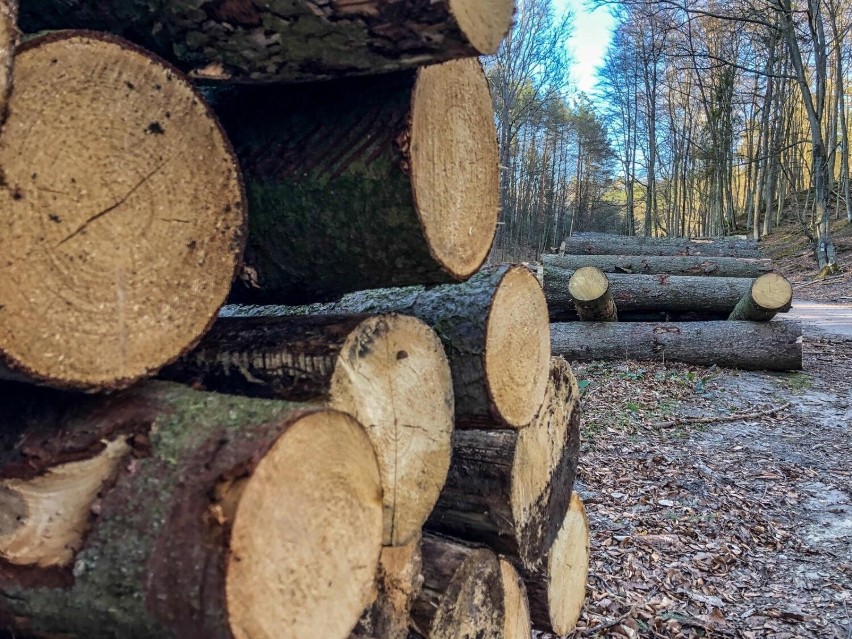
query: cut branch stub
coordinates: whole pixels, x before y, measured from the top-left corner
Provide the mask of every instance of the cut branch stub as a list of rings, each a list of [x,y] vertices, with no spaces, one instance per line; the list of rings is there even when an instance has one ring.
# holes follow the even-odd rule
[[[426,324],[416,318],[395,314],[372,316],[312,316],[220,318],[196,349],[162,371],[164,377],[213,390],[297,401],[319,401],[350,414],[364,425],[378,456],[384,490],[384,545],[405,545],[418,535],[445,481],[450,459],[454,409],[450,369],[439,338]]]
[[[297,90],[284,86],[231,88],[213,93],[211,99],[236,149],[246,178],[250,230],[244,265],[230,299],[244,303],[294,304],[337,299],[344,293],[372,288],[443,283],[467,279],[484,263],[494,237],[499,204],[499,180],[497,142],[488,85],[480,63],[472,58],[386,76],[302,86]]]
[[[381,485],[373,450],[361,426],[345,413],[292,403],[211,395],[156,381],[107,397],[70,397],[42,389],[23,389],[4,404],[0,434],[0,605],[0,627],[29,635],[72,638],[181,636],[190,639],[294,639],[347,637],[372,594],[381,538]]]
[[[229,289],[241,254],[244,228],[244,205],[240,173],[230,146],[202,99],[177,71],[119,39],[85,32],[66,32],[35,38],[18,49],[9,114],[0,143],[0,161],[5,177],[0,194],[0,332],[0,361],[29,379],[61,387],[88,389],[117,389],[155,371],[195,343],[212,322]]]
[[[124,0],[115,3],[98,0],[27,0],[22,13],[22,23],[29,32],[65,28],[86,28],[110,31],[128,38],[168,58],[201,79],[231,79],[244,82],[292,82],[387,72],[432,64],[456,58],[494,54],[512,24],[513,0],[447,0],[424,2],[413,0],[353,0],[340,1],[292,0],[277,2],[270,0],[211,2],[176,0]]]

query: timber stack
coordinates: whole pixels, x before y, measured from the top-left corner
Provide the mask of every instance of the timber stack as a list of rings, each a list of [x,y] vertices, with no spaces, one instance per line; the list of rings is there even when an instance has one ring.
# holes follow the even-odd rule
[[[585,593],[590,535],[582,503],[572,489],[579,455],[579,392],[567,361],[552,356],[547,301],[539,281],[522,265],[482,267],[495,234],[499,196],[498,156],[490,95],[477,55],[494,53],[511,26],[513,0],[308,2],[230,2],[196,5],[170,0],[105,4],[99,0],[0,0],[0,266],[0,555],[0,636],[52,638],[359,639],[529,638],[533,628],[565,636],[577,623]]]
[[[794,370],[802,368],[801,326],[795,321],[768,321],[791,308],[793,288],[784,277],[772,271],[771,261],[761,257],[756,241],[732,238],[704,239],[627,237],[597,233],[579,233],[563,241],[559,253],[542,255],[543,284],[550,312],[553,351],[571,360],[628,359],[681,362],[762,370]]]

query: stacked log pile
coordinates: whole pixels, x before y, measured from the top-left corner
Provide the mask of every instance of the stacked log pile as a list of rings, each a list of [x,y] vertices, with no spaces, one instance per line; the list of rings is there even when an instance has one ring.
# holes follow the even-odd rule
[[[573,486],[580,448],[577,382],[565,360],[552,357],[546,297],[537,279],[522,265],[483,266],[496,229],[499,189],[496,137],[487,82],[475,55],[494,52],[512,20],[512,0],[308,2],[187,3],[34,0],[21,7],[19,24],[27,31],[65,29],[17,42],[17,2],[0,0],[0,110],[5,116],[0,151],[0,379],[0,635],[43,638],[358,639],[528,638],[534,628],[567,635],[580,616],[588,567],[588,522]]]
[[[542,255],[543,284],[548,303],[554,352],[573,360],[616,359],[672,361],[750,369],[775,370],[802,369],[801,327],[794,321],[768,321],[790,309],[793,289],[786,279],[773,272],[770,261],[761,257],[755,241],[738,239],[702,240],[624,237],[595,233],[580,233],[564,241],[558,254]]]

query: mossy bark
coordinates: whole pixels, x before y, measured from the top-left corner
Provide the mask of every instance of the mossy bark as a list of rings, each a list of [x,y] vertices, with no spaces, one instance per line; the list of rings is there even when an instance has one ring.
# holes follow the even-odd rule
[[[617,361],[627,359],[643,361],[681,362],[709,366],[713,365],[750,370],[800,370],[802,366],[801,325],[797,322],[788,321],[758,322],[736,321],[710,321],[706,322],[676,322],[664,323],[642,322],[594,323],[567,322],[551,324],[552,352],[572,361],[610,360]]]
[[[22,27],[29,32],[51,29],[80,28],[108,31],[121,35],[169,59],[185,71],[197,70],[197,76],[248,82],[304,81],[391,71],[495,51],[479,51],[459,26],[446,0],[427,2],[389,2],[370,0],[356,3],[264,0],[122,0],[108,3],[100,0],[61,1],[49,0],[27,0],[22,9]],[[507,15],[505,28],[508,32],[511,14]]]
[[[232,306],[225,313],[256,315],[358,314],[395,312],[416,317],[426,323],[437,333],[443,344],[450,364],[452,375],[457,427],[472,427],[500,423],[502,418],[495,412],[489,391],[485,369],[486,328],[495,291],[511,267],[505,265],[484,269],[466,282],[432,287],[420,286],[362,291],[345,296],[336,303],[310,305],[298,307],[269,306],[247,307]]]
[[[418,213],[410,171],[409,143],[415,72],[404,72],[381,77],[302,86],[297,90],[280,86],[232,88],[211,94],[211,101],[238,154],[245,179],[249,212],[249,233],[243,270],[232,291],[231,301],[243,303],[296,304],[337,299],[344,293],[371,288],[449,282],[455,279],[434,259]]]
[[[232,519],[226,501],[217,501],[218,488],[237,485],[252,473],[254,467],[294,418],[307,413],[297,404],[203,394],[174,384],[151,382],[109,397],[81,397],[47,390],[5,386],[0,435],[0,481],[28,480],[61,464],[89,458],[103,449],[106,441],[125,440],[128,450],[113,479],[103,486],[97,500],[90,505],[90,528],[70,563],[46,567],[0,562],[0,627],[18,634],[68,638],[167,638],[232,639],[225,602],[224,582]],[[5,534],[16,525],[7,521]]]

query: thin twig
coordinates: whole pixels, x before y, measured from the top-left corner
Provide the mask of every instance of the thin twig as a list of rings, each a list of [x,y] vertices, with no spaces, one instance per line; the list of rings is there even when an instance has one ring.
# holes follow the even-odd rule
[[[668,428],[688,424],[704,424],[730,422],[757,418],[769,415],[773,415],[784,410],[792,404],[788,402],[780,406],[762,411],[747,413],[740,413],[724,416],[700,417],[688,417],[678,418],[669,421],[646,425],[647,428],[656,429]]]

